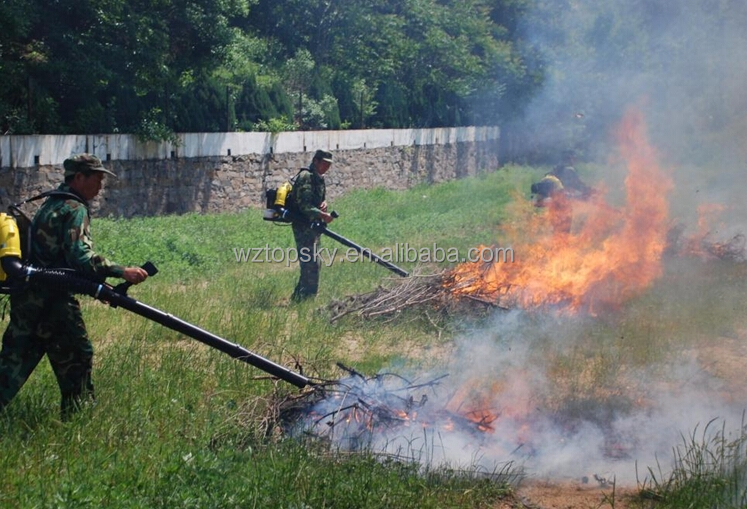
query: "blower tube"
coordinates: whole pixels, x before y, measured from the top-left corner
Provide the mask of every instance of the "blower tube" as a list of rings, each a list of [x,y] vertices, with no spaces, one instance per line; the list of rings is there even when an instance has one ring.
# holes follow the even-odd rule
[[[6,251],[3,244],[0,248],[0,261],[3,273],[11,284],[16,281],[37,282],[49,286],[66,290],[74,293],[87,295],[107,303],[113,307],[120,307],[195,339],[236,359],[251,365],[299,388],[303,388],[312,384],[311,380],[303,376],[224,339],[176,317],[140,302],[126,295],[126,285],[121,293],[104,282],[99,282],[84,278],[79,273],[69,269],[42,269],[23,264],[19,257]],[[157,270],[152,264],[145,264],[152,268],[154,274]]]

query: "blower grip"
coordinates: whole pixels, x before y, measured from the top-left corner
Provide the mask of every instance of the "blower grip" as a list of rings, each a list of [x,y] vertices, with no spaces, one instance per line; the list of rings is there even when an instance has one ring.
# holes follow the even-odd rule
[[[140,267],[145,270],[149,277],[158,274],[158,269],[152,262],[148,261]],[[122,295],[127,295],[127,291],[132,285],[132,283],[125,281],[114,287],[113,290],[118,293]]]
[[[310,226],[312,230],[320,232],[324,231],[327,227],[327,223],[320,219],[311,221]],[[334,210],[329,213],[334,219],[339,218],[339,214]]]

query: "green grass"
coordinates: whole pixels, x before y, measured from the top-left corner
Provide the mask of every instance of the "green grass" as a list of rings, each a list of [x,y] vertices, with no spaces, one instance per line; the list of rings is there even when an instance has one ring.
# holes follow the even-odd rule
[[[504,476],[465,475],[468,465],[426,469],[366,454],[334,455],[323,444],[285,439],[267,424],[269,401],[298,391],[288,384],[267,381],[264,373],[139,316],[83,297],[84,314],[96,349],[94,377],[98,405],[67,423],[58,422],[59,394],[49,365],[44,361],[0,419],[0,507],[117,507],[398,508],[491,507],[512,492]],[[125,265],[153,261],[161,273],[129,291],[132,296],[291,368],[303,367],[305,375],[338,378],[338,361],[371,375],[384,367],[424,369],[442,364],[456,335],[486,324],[478,318],[452,319],[439,330],[417,313],[405,313],[396,320],[364,321],[350,318],[331,324],[326,307],[333,299],[373,290],[395,275],[370,262],[340,263],[322,269],[319,298],[292,307],[286,303],[298,276],[298,267],[275,263],[237,263],[232,248],[293,247],[291,229],[264,222],[258,209],[240,213],[128,219],[94,219],[93,232],[97,247],[106,255]],[[533,336],[532,355],[559,378],[557,400],[582,417],[586,409],[606,400],[629,371],[656,361],[666,362],[669,351],[695,346],[716,327],[719,334],[732,334],[745,310],[744,265],[715,264],[692,271],[673,266],[657,284],[619,313],[597,319],[558,321],[549,329],[542,317],[526,317],[523,332]],[[525,195],[530,183],[542,170],[512,167],[481,176],[407,191],[356,191],[332,202],[341,217],[330,228],[375,252],[399,242],[418,247],[454,247],[463,252],[479,244],[501,244],[499,225],[508,219],[506,207],[515,192]],[[573,349],[562,349],[558,336],[579,338]],[[333,248],[336,242],[324,237],[323,246]],[[684,297],[695,287],[700,298]],[[652,490],[664,498],[661,482]],[[416,269],[415,263],[401,263],[406,270]],[[690,280],[677,275],[694,272]]]
[[[713,429],[718,426],[715,420],[704,425],[702,430],[695,430],[689,435],[682,437],[682,441],[673,451],[674,469],[670,472],[665,472],[660,469],[649,468],[647,480],[642,484],[641,499],[649,499],[657,501],[657,507],[663,508],[704,507],[724,509],[740,509],[747,506],[747,486],[745,482],[747,475],[747,428],[743,425],[737,436],[731,436],[726,431],[725,424],[719,429]]]
[[[0,507],[245,507],[272,508],[485,507],[511,492],[505,482],[379,459],[367,454],[339,457],[321,445],[280,438],[266,426],[268,400],[297,390],[288,384],[268,382],[262,372],[141,317],[83,297],[84,314],[96,348],[94,379],[98,404],[66,424],[58,422],[58,393],[49,364],[43,361],[14,401],[0,417]],[[296,266],[262,263],[237,263],[232,248],[293,247],[291,230],[262,221],[259,209],[235,214],[195,215],[129,219],[96,219],[92,225],[97,247],[107,256],[125,265],[153,261],[161,273],[129,292],[134,297],[287,366],[302,366],[306,374],[337,377],[336,360],[371,373],[390,363],[421,363],[401,349],[404,337],[414,351],[434,344],[433,330],[416,321],[384,326],[347,322],[331,325],[323,307],[331,299],[376,288],[383,278],[396,277],[373,263],[340,264],[323,269],[318,300],[291,307],[286,303],[298,276]],[[435,239],[466,249],[476,242],[492,242],[509,189],[524,180],[522,172],[501,171],[469,180],[405,192],[357,192],[335,201],[334,207],[342,214],[335,231],[375,250],[396,242],[433,243],[432,225],[439,224]]]

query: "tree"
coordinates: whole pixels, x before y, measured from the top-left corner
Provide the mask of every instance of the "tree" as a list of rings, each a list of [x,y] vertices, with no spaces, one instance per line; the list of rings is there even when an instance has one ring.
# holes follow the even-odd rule
[[[1,4],[0,64],[7,75],[0,89],[0,109],[6,130],[55,132],[128,131],[146,124],[173,130],[204,130],[246,128],[288,115],[288,100],[295,102],[296,120],[304,128],[384,126],[434,126],[493,121],[508,112],[519,111],[536,77],[528,72],[522,45],[517,42],[516,27],[527,0],[73,0],[63,2],[6,0]]]
[[[1,90],[6,125],[25,97],[30,118],[26,125],[14,123],[23,130],[51,132],[110,132],[118,128],[133,129],[142,117],[160,109],[164,125],[175,126],[173,109],[196,79],[207,79],[222,60],[225,48],[235,35],[230,26],[235,20],[248,15],[249,0],[77,0],[66,2],[45,2],[33,0],[23,5],[16,0],[10,0],[2,4],[2,18],[12,29],[3,32],[2,53],[3,70],[12,83],[9,89]],[[33,106],[47,104],[46,110]]]

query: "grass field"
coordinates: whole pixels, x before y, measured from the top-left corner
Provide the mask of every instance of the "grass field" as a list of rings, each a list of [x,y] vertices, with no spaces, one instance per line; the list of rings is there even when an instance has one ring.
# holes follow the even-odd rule
[[[337,454],[323,443],[282,437],[267,426],[269,401],[297,390],[291,385],[267,380],[260,371],[138,316],[83,297],[84,313],[96,350],[94,378],[98,403],[64,424],[58,420],[59,394],[49,365],[44,361],[0,419],[0,507],[114,507],[401,508],[492,507],[511,496],[513,475],[494,477],[469,473],[469,465],[415,465],[374,454]],[[454,320],[436,327],[416,313],[388,321],[341,320],[331,325],[325,306],[333,299],[372,290],[395,275],[372,263],[336,263],[323,269],[318,299],[291,306],[287,302],[298,275],[295,264],[237,262],[234,249],[292,247],[291,229],[264,222],[258,209],[235,214],[170,216],[158,218],[96,219],[92,226],[98,249],[119,263],[136,264],[153,260],[161,273],[129,292],[137,299],[197,325],[293,369],[328,378],[339,377],[338,360],[368,374],[387,366],[424,370],[442,364],[452,351],[455,339],[486,328],[485,318]],[[673,268],[659,284],[630,304],[626,312],[613,318],[559,324],[556,332],[526,336],[558,381],[557,392],[542,395],[548,405],[563,405],[583,416],[586,406],[603,400],[635,368],[666,360],[672,350],[695,347],[716,329],[721,337],[737,330],[745,310],[743,266],[723,264],[692,280],[679,277],[682,268]],[[405,242],[414,247],[453,247],[463,253],[476,245],[500,243],[499,225],[510,220],[506,207],[516,192],[523,194],[540,169],[509,167],[478,177],[400,192],[377,190],[352,192],[332,204],[342,217],[330,226],[334,231],[376,251]],[[641,503],[677,508],[675,493],[684,493],[693,477],[701,488],[705,475],[721,480],[734,497],[744,497],[744,446],[739,440],[700,443],[695,435],[675,457],[676,461],[694,450],[726,458],[720,463],[680,461],[673,473],[665,467],[643,487]],[[701,300],[683,298],[683,292],[707,278],[700,295],[712,303],[704,311]],[[555,335],[584,338],[567,350],[553,343]],[[401,263],[404,269],[436,270],[442,267]],[[332,248],[335,242],[325,238],[322,245]],[[494,342],[504,340],[494,331]]]

